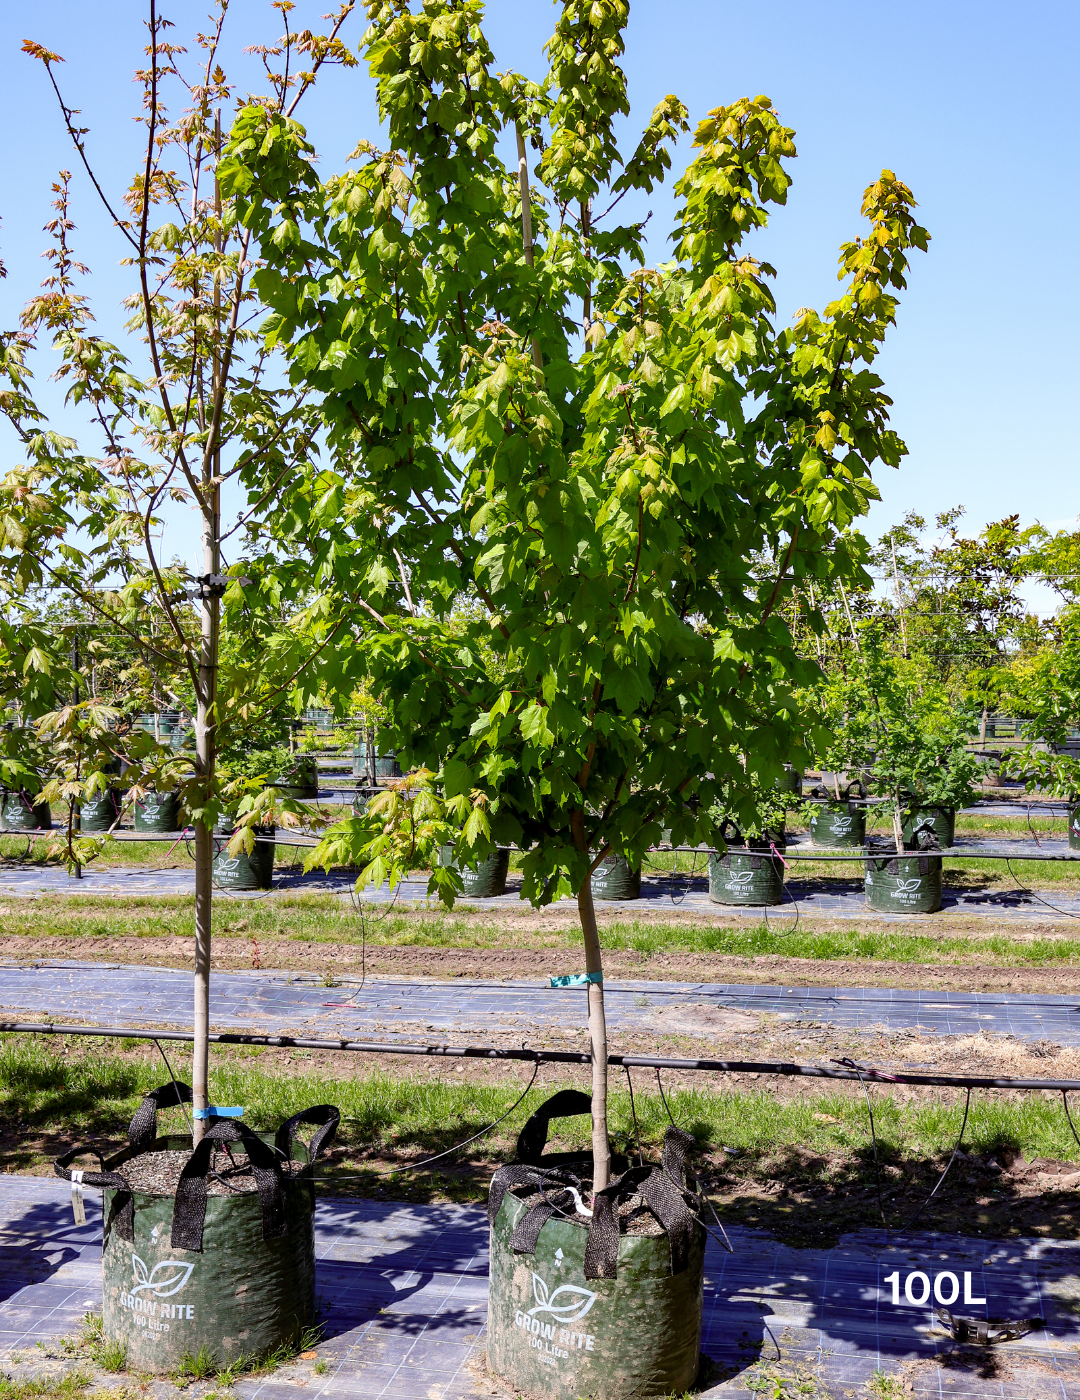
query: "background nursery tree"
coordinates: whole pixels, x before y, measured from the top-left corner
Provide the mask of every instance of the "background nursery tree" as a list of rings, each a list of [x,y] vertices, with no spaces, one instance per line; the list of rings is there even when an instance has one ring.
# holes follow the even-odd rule
[[[229,577],[222,549],[231,536],[257,542],[262,519],[277,503],[269,483],[306,468],[316,422],[301,391],[283,386],[263,346],[244,325],[254,310],[247,230],[240,228],[215,179],[222,144],[221,109],[231,106],[233,88],[224,72],[227,0],[216,3],[206,33],[192,37],[193,57],[150,0],[146,69],[139,74],[146,154],[123,196],[110,196],[96,176],[90,154],[91,136],[57,86],[62,57],[28,40],[23,49],[44,66],[80,164],[112,220],[131,277],[128,334],[121,347],[98,335],[80,281],[86,270],[74,256],[68,172],[57,181],[50,277],[23,311],[21,329],[0,337],[1,410],[23,445],[26,460],[0,482],[4,548],[1,579],[11,597],[39,584],[125,637],[153,673],[180,678],[195,702],[195,748],[182,795],[195,827],[196,914],[194,1096],[196,1140],[206,1124],[213,825],[221,807],[215,754],[234,722],[252,724],[277,694],[303,685],[304,657],[290,674],[296,648],[271,645],[282,606],[282,581],[267,568],[262,590],[249,589],[238,568]],[[330,33],[289,32],[278,44],[258,47],[271,93],[265,107],[286,119],[327,64],[355,62],[337,35],[353,4],[351,0],[332,16]],[[90,424],[83,447],[52,424],[32,397],[32,366],[38,349],[57,361],[70,408]],[[162,558],[155,536],[165,511],[185,505],[199,514],[202,571]],[[235,843],[251,849],[256,822],[274,818],[272,791],[248,801]],[[232,480],[248,490],[247,505],[231,529],[221,525],[221,491]],[[221,651],[222,606],[228,623],[258,643]],[[162,750],[138,769],[142,783],[176,766]],[[46,728],[50,735],[70,732],[70,715]],[[281,0],[275,28],[294,6]],[[82,771],[79,779],[92,790],[96,775]]]
[[[524,894],[538,905],[570,892],[581,914],[592,1043],[594,1188],[608,1182],[607,1055],[600,946],[589,876],[612,854],[635,864],[664,827],[676,842],[719,842],[716,804],[753,801],[753,778],[777,776],[785,759],[804,760],[815,718],[795,697],[817,670],[797,656],[779,606],[797,582],[864,576],[837,537],[876,495],[871,464],[897,465],[905,448],[887,425],[888,401],[871,367],[903,289],[909,249],[927,246],[908,189],[888,170],[865,191],[865,232],[841,248],[842,295],[821,314],[803,309],[790,329],[776,329],[769,268],[744,246],[787,195],[794,137],[764,96],[717,108],[696,126],[693,160],[679,180],[673,261],[646,267],[641,223],[612,223],[621,199],[661,181],[687,112],[675,96],[660,101],[630,156],[619,153],[614,122],[629,110],[621,67],[625,0],[563,3],[543,84],[494,73],[476,2],[429,0],[415,13],[404,3],[372,3],[365,48],[390,149],[359,141],[355,169],[321,182],[303,129],[277,108],[254,102],[238,114],[220,176],[263,260],[254,283],[274,312],[264,326],[267,347],[286,347],[295,386],[318,396],[344,533],[336,542],[340,607],[355,640],[348,665],[389,708],[384,733],[408,762],[438,772],[462,862],[475,863],[501,842],[524,848]],[[377,814],[345,822],[324,843],[322,859],[358,859],[375,878],[400,875],[405,857]],[[749,562],[764,550],[779,562],[772,578],[756,583]],[[435,870],[432,885],[452,897],[453,871]],[[442,836],[428,824],[428,853]]]

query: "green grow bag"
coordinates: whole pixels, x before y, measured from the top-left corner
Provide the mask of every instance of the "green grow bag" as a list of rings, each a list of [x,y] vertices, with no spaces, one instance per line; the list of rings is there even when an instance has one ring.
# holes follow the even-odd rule
[[[272,888],[276,846],[274,825],[255,827],[255,844],[250,855],[242,850],[237,856],[230,856],[227,848],[229,840],[236,828],[231,818],[218,820],[213,841],[213,880],[216,887],[223,890],[236,891],[266,890]]]
[[[85,834],[106,832],[112,829],[119,817],[123,802],[122,794],[113,788],[81,801],[79,822],[81,832]]]
[[[52,828],[51,809],[49,803],[35,799],[35,795],[20,791],[7,793],[4,797],[2,811],[0,818],[4,829],[10,831],[26,831],[47,830]]]
[[[785,763],[783,775],[776,782],[776,791],[783,793],[790,793],[796,796],[800,796],[802,791],[803,772],[789,763]]]
[[[445,845],[440,848],[439,862],[442,867],[457,869],[462,881],[462,896],[467,898],[478,897],[496,897],[504,894],[509,867],[510,848],[499,847],[496,852],[479,863],[475,870],[454,860],[454,846]]]
[[[811,813],[809,819],[809,830],[811,842],[819,847],[844,848],[862,846],[865,842],[866,813],[864,807],[850,800],[838,802],[825,801],[818,804]]]
[[[216,1121],[189,1160],[172,1195],[131,1188],[126,1179],[135,1159],[165,1151],[191,1153],[190,1136],[132,1137],[132,1145],[102,1164],[101,1172],[85,1171],[84,1184],[103,1187],[103,1327],[106,1340],[126,1345],[129,1368],[161,1374],[205,1348],[220,1368],[242,1358],[260,1357],[293,1340],[316,1321],[313,1162],[335,1134],[339,1110],[321,1105],[284,1122],[275,1135],[257,1135],[229,1120]],[[148,1096],[131,1126],[136,1130],[147,1106],[191,1101],[187,1085],[168,1085]],[[211,1153],[227,1144],[235,1153],[248,1154],[263,1179],[254,1191],[250,1168],[234,1170],[222,1152],[212,1164]],[[235,1194],[207,1194],[207,1168],[231,1181]],[[71,1179],[70,1162],[97,1149],[82,1147],[57,1160],[56,1174]],[[295,1138],[301,1122],[320,1123],[307,1150]]]
[[[710,852],[708,868],[710,901],[731,906],[764,906],[781,904],[783,899],[783,862],[769,851],[729,849],[722,855],[716,852]]]
[[[312,757],[303,757],[293,764],[270,784],[279,790],[283,796],[303,800],[316,800],[319,792],[317,761]]]
[[[402,772],[394,751],[387,754],[376,754],[376,777],[384,779],[398,778],[402,776]]]
[[[620,901],[640,899],[641,873],[640,868],[632,871],[626,858],[621,856],[609,855],[603,859],[591,876],[591,886],[594,899],[606,901]]]
[[[942,860],[940,856],[923,854],[870,857],[866,860],[865,895],[868,907],[882,913],[933,913],[942,908]]]
[[[134,801],[134,828],[136,832],[150,834],[171,833],[179,829],[180,798],[176,792],[161,793],[152,790],[147,792],[144,798]]]
[[[1080,850],[1080,804],[1069,806],[1068,813],[1068,845],[1071,850]]]
[[[499,1169],[489,1191],[490,1261],[488,1316],[488,1360],[492,1371],[514,1394],[550,1400],[638,1400],[684,1394],[693,1384],[699,1368],[702,1316],[705,1233],[676,1188],[685,1180],[685,1150],[694,1140],[675,1129],[667,1130],[662,1168],[647,1166],[627,1170],[594,1199],[592,1221],[579,1215],[565,1182],[587,1201],[591,1160],[565,1154],[543,1155]],[[662,1213],[669,1233],[648,1235],[624,1234],[615,1223],[617,1210],[636,1191],[650,1203],[636,1212],[651,1221]],[[567,1099],[589,1101],[575,1091],[563,1091],[542,1107],[541,1114]],[[534,1208],[538,1180],[550,1204]]]
[[[929,805],[915,810],[902,822],[902,832],[905,844],[909,845],[913,843],[915,830],[932,831],[943,849],[954,845],[956,812],[954,808],[940,805]]]
[[[375,754],[375,778],[387,779],[401,777],[402,771],[394,753]],[[353,760],[353,776],[359,778],[367,777],[367,743],[362,741],[354,744],[352,752]]]
[[[160,742],[168,743],[179,728],[181,721],[181,716],[179,710],[164,710],[156,714],[152,712],[139,714],[137,720],[138,726],[151,735],[158,734]]]

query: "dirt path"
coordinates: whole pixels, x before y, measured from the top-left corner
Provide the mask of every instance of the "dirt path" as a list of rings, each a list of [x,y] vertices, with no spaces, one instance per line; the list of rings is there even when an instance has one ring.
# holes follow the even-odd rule
[[[608,979],[680,981],[801,986],[890,987],[913,989],[1070,994],[1080,992],[1080,971],[1070,967],[1006,967],[977,961],[954,966],[849,959],[833,961],[778,956],[744,957],[674,951],[649,954],[610,949],[605,955],[605,972]],[[541,979],[578,970],[574,949],[566,947],[495,949],[368,945],[364,959],[368,973],[441,978]],[[186,968],[193,965],[194,941],[188,937],[81,936],[77,938],[46,936],[0,937],[0,958],[21,963],[75,959]],[[361,975],[361,950],[355,943],[301,942],[289,939],[259,939],[259,967],[324,974],[329,978]],[[221,970],[250,970],[255,965],[251,940],[239,937],[215,940],[214,965]]]

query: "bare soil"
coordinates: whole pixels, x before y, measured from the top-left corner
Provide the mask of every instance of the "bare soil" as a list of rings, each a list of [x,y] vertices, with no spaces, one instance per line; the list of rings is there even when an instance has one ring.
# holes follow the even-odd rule
[[[790,986],[836,986],[1071,994],[1080,991],[1080,970],[1073,967],[1011,967],[973,962],[950,966],[849,959],[830,961],[773,955],[752,957],[672,951],[649,953],[608,949],[603,956],[607,980],[664,980],[716,983],[760,982]],[[462,948],[368,945],[365,958],[367,974],[409,977],[533,980],[580,970],[574,948]],[[0,938],[0,959],[27,964],[71,959],[190,969],[194,959],[194,939],[181,937],[38,936]],[[253,970],[253,964],[261,968],[352,978],[361,975],[361,949],[354,943],[300,942],[289,939],[259,940],[256,960],[249,939],[225,937],[214,941],[214,968],[221,970]]]

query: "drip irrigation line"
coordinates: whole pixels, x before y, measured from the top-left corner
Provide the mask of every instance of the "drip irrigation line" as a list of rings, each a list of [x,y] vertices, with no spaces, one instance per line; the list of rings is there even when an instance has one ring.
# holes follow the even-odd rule
[[[1020,882],[1012,869],[1010,860],[1006,858],[1006,864],[1010,875],[1014,880],[1021,892],[1033,898],[1059,915],[1075,918],[1080,917],[1077,913],[1061,909],[1054,905]]]
[[[948,1161],[933,1188],[906,1224],[899,1227],[890,1226],[884,1212],[881,1191],[880,1168],[873,1111],[866,1084],[860,1072],[860,1083],[863,1090],[869,1117],[875,1172],[875,1186],[879,1216],[886,1233],[903,1234],[912,1228],[943,1184],[951,1168],[962,1143],[968,1120],[972,1088],[967,1087],[964,1111],[960,1132]]]
[[[643,1165],[643,1156],[641,1147],[640,1134],[636,1111],[630,1067],[623,1065],[627,1080],[634,1131],[639,1166]]]
[[[176,1093],[177,1101],[181,1108],[189,1129],[194,1139],[194,1133],[192,1121],[182,1100],[179,1091],[178,1084],[168,1059],[158,1039],[155,1038],[153,1042],[161,1055],[169,1074],[173,1089]]]
[[[1076,1141],[1078,1146],[1080,1146],[1080,1136],[1078,1136],[1069,1109],[1067,1095],[1068,1091],[1064,1089],[1062,1091],[1063,1105],[1066,1117],[1073,1136]]]
[[[414,1163],[410,1163],[369,1174],[378,1177],[383,1177],[397,1175],[403,1172],[418,1170],[455,1153],[490,1132],[502,1123],[519,1107],[533,1087],[539,1072],[541,1060],[537,1054],[532,1075],[524,1091],[503,1115],[465,1140],[444,1151]],[[346,1180],[355,1181],[355,1176],[347,1175],[331,1177],[320,1175],[319,1181],[336,1180]]]
[[[708,1234],[731,1254],[735,1253],[722,1223],[710,1198],[704,1190],[699,1193],[690,1193],[674,1179],[661,1160],[660,1169],[684,1199],[688,1194],[692,1194],[695,1200],[702,1199],[707,1202],[723,1237],[721,1240],[701,1217],[700,1213],[691,1206],[687,1207],[693,1216]],[[656,1078],[659,1092],[672,1129],[677,1127],[663,1089],[659,1067],[656,1067]]]
[[[982,1089],[1080,1091],[1080,1079],[999,1078],[980,1076],[936,1075],[913,1072],[890,1074],[864,1065],[850,1070],[786,1062],[753,1062],[614,1054],[607,1056],[610,1066],[700,1072],[767,1075],[846,1081]],[[592,1064],[589,1051],[516,1049],[491,1046],[426,1045],[409,1042],[366,1042],[338,1039],[223,1032],[208,1035],[210,1043],[395,1055],[410,1055],[431,1058],[461,1058],[565,1064]],[[83,1035],[105,1038],[126,1038],[193,1043],[193,1032],[144,1028],[11,1022],[0,1022],[0,1033]]]
[[[785,932],[775,935],[782,939],[793,936],[799,926],[801,911],[798,899],[790,890],[786,878],[781,883],[782,894],[787,893],[788,897],[795,906],[795,921],[793,926]],[[781,860],[786,872],[791,868],[782,854],[772,845],[773,854]],[[768,920],[768,905],[763,907],[764,923],[768,932],[773,933]]]

